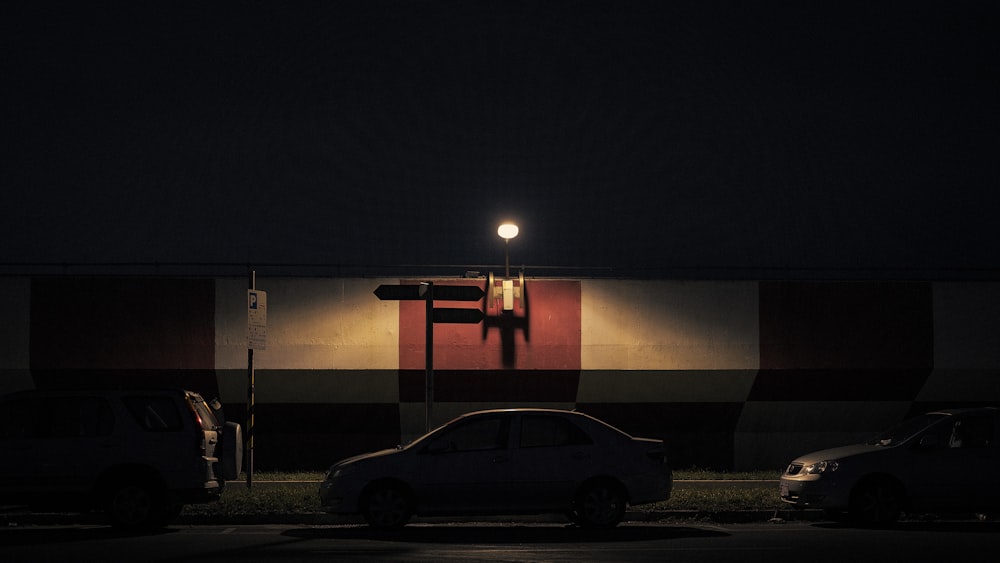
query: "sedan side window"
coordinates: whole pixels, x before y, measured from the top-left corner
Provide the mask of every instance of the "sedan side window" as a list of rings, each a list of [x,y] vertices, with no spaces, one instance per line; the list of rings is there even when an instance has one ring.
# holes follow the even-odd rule
[[[984,448],[989,446],[993,440],[994,422],[992,417],[978,416],[972,416],[956,421],[953,426],[951,436],[949,440],[949,446],[953,448]]]
[[[592,441],[588,435],[573,423],[563,418],[555,416],[543,416],[527,415],[522,418],[520,440],[519,444],[521,448],[534,447],[575,446],[592,444]]]
[[[498,418],[483,419],[468,421],[436,438],[428,445],[425,451],[429,453],[481,451],[507,449],[508,423],[506,419]]]

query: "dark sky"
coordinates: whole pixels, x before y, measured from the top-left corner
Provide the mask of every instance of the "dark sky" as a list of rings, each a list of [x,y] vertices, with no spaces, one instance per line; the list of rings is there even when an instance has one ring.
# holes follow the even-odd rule
[[[372,273],[399,264],[491,265],[504,261],[496,224],[508,217],[521,224],[521,235],[511,243],[511,262],[534,269],[595,267],[613,272],[658,275],[679,269],[694,272],[801,269],[822,271],[995,270],[1000,254],[996,224],[1000,182],[1000,4],[994,1],[758,2],[379,1],[301,2],[21,2],[6,6],[0,25],[3,84],[2,210],[0,262],[186,262],[334,264]]]

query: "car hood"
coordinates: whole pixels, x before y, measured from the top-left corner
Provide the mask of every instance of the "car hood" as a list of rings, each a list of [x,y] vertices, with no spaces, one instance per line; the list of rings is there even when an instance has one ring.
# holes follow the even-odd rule
[[[833,460],[837,460],[878,451],[885,451],[887,447],[867,444],[855,444],[846,446],[839,447],[821,450],[799,456],[792,462],[806,465],[820,461]]]
[[[385,449],[361,454],[338,461],[334,466],[335,467],[357,462],[359,461],[379,458],[399,453],[403,450],[396,448],[389,449]]]

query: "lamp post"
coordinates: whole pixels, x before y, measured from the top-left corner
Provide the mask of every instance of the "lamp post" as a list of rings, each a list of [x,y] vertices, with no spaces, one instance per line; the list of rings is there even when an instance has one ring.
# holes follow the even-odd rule
[[[509,240],[517,236],[519,231],[518,226],[512,223],[503,223],[498,228],[498,235],[505,240],[505,279],[510,279],[509,264]]]

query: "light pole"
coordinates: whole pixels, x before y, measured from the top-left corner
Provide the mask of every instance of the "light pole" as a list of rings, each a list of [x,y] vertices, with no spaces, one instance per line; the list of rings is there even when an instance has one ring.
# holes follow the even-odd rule
[[[509,264],[509,240],[517,236],[519,231],[518,226],[512,223],[503,223],[498,228],[498,235],[505,240],[505,279],[510,279]]]

